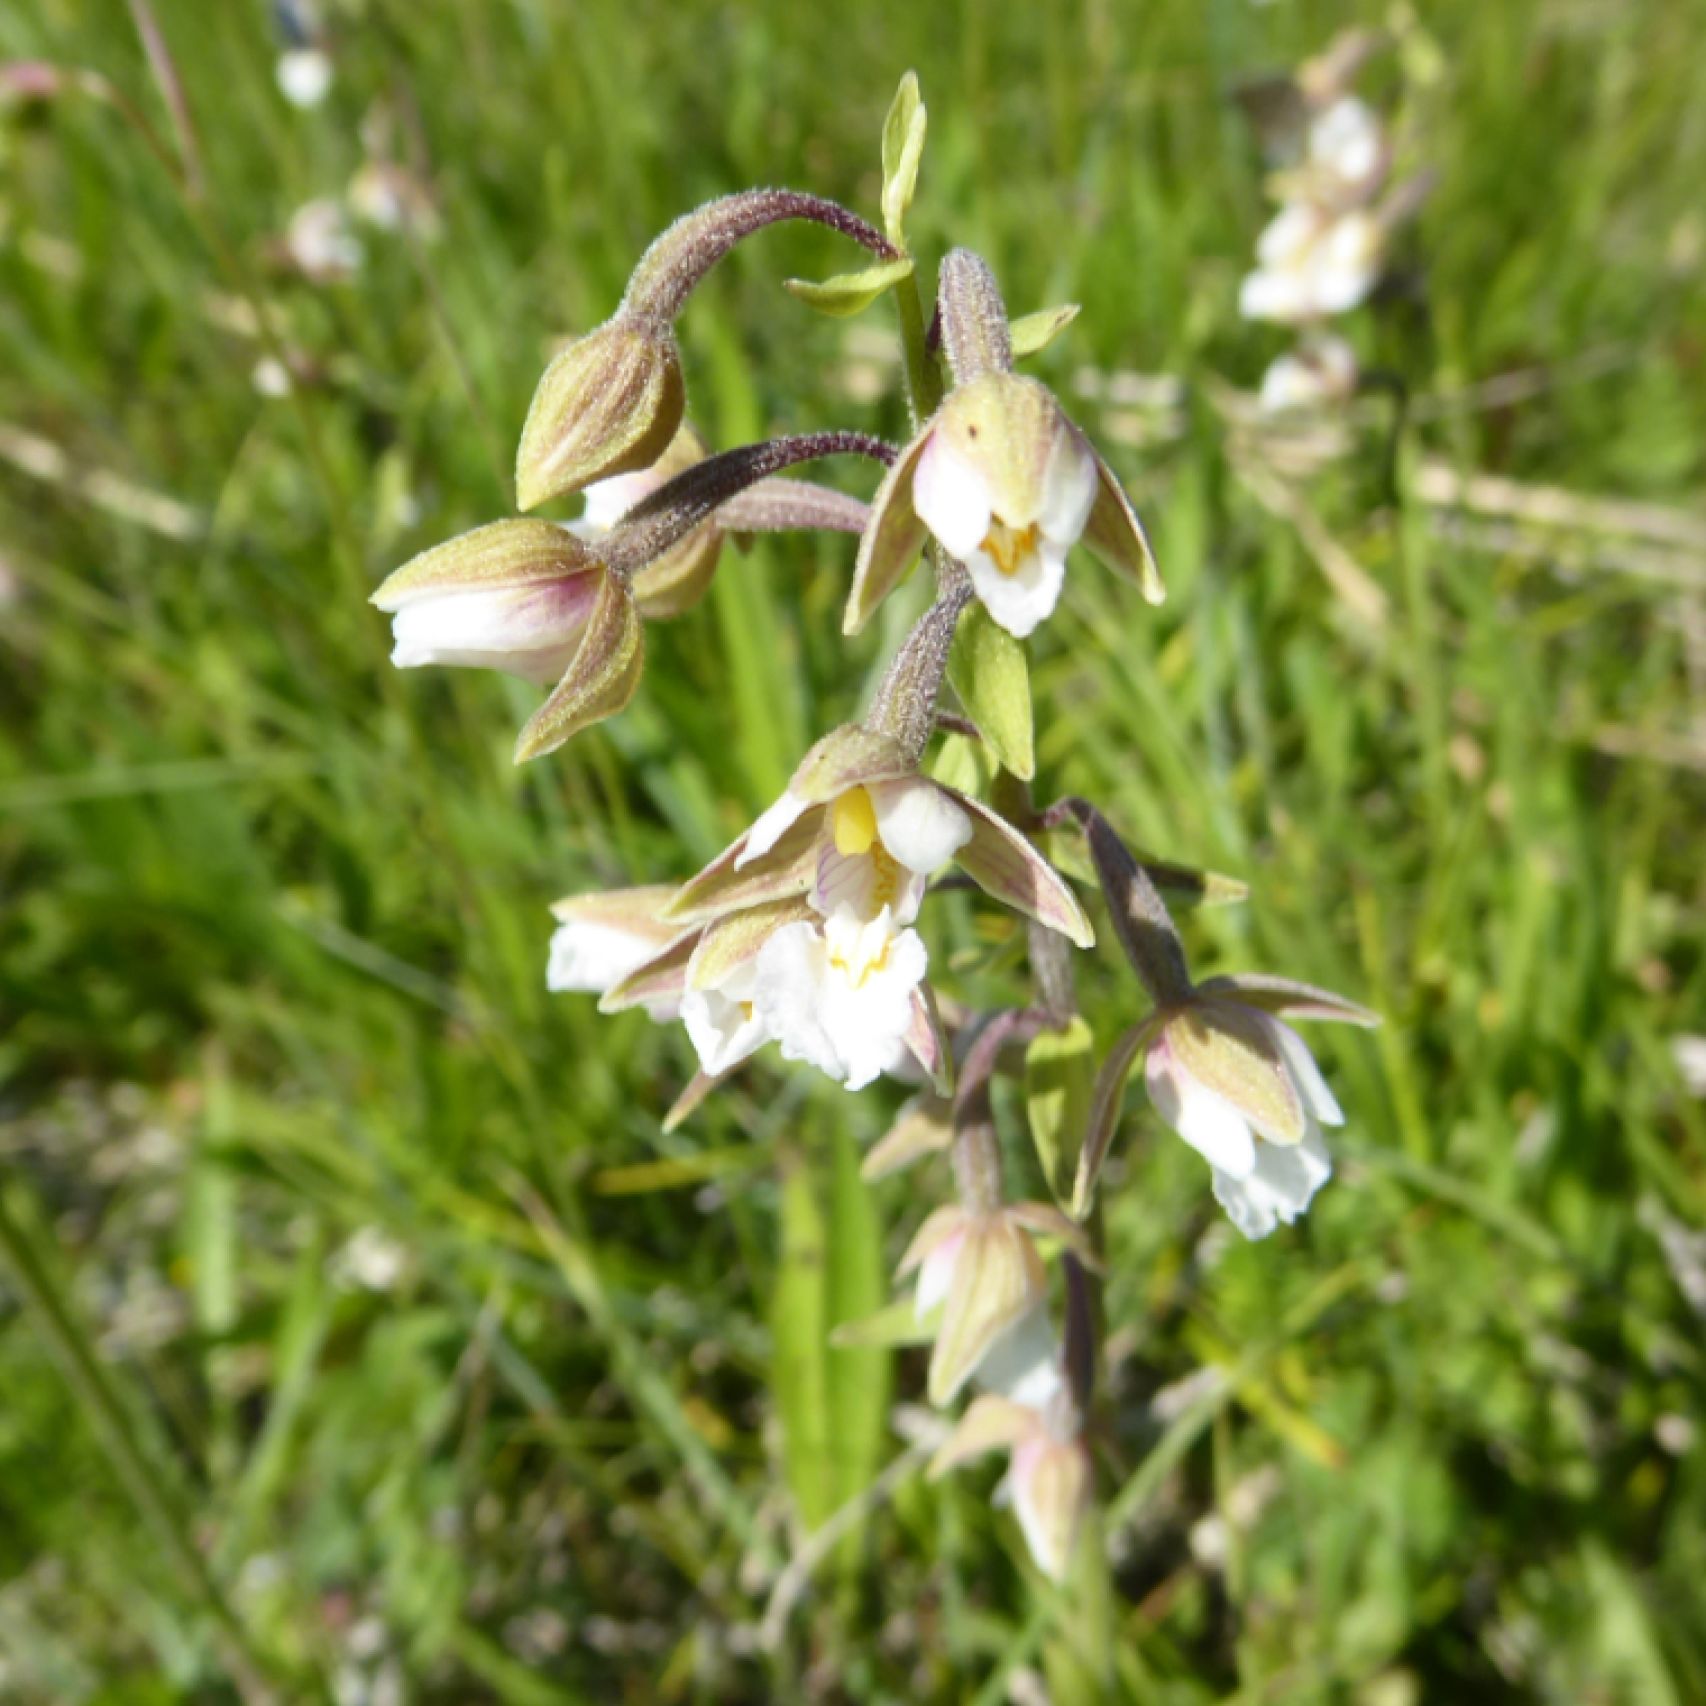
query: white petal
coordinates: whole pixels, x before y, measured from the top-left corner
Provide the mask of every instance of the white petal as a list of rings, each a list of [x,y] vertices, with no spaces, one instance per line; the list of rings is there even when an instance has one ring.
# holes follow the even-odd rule
[[[1027,1407],[1039,1410],[1064,1388],[1059,1342],[1049,1319],[1046,1301],[1040,1301],[1038,1307],[1000,1336],[979,1364],[976,1375],[977,1384]]]
[[[841,854],[827,837],[821,849],[811,895],[812,905],[826,916],[843,909],[863,919],[873,919],[887,906],[897,925],[911,922],[915,918],[926,886],[925,878],[888,857],[880,861],[869,853]]]
[[[1295,274],[1267,269],[1261,269],[1246,276],[1240,287],[1239,312],[1246,319],[1291,323],[1309,316],[1309,301]]]
[[[913,503],[917,514],[951,556],[963,559],[979,546],[989,531],[992,512],[990,488],[981,471],[954,450],[940,433],[934,433],[920,455],[913,486]]]
[[[752,1055],[771,1035],[763,1015],[753,999],[755,976],[750,963],[738,967],[719,987],[708,990],[688,990],[681,999],[680,1015],[706,1074],[716,1075],[725,1072]]]
[[[823,988],[829,973],[828,953],[821,930],[811,924],[802,922],[782,927],[767,940],[755,963],[755,1007],[780,1044],[784,1059],[804,1061],[837,1078],[843,1078],[842,1061],[820,1018]]]
[[[745,846],[735,861],[735,868],[739,870],[771,850],[786,832],[811,805],[790,790],[785,790],[781,797],[756,820],[747,834]]]
[[[572,660],[599,590],[599,576],[578,573],[533,586],[428,594],[413,598],[393,613],[393,664],[401,668],[437,665],[495,668],[541,684],[557,679]]]
[[[863,928],[857,948],[839,953],[835,933],[839,915],[826,921],[831,961],[820,995],[820,1024],[841,1062],[840,1076],[851,1091],[865,1087],[883,1072],[911,1024],[911,995],[927,971],[928,955],[922,939],[911,929],[893,935],[891,921],[885,917]],[[887,938],[876,956],[871,953],[871,944],[879,928]]]
[[[1316,208],[1306,203],[1293,203],[1282,208],[1264,229],[1258,238],[1256,252],[1261,268],[1286,270],[1298,266],[1316,242],[1322,230],[1325,216]]]
[[[1382,144],[1380,123],[1372,111],[1362,100],[1349,95],[1338,98],[1315,118],[1309,129],[1307,149],[1311,164],[1325,169],[1348,186],[1361,183],[1372,175],[1380,163]]]
[[[944,1303],[951,1289],[954,1269],[965,1243],[966,1232],[960,1231],[951,1234],[936,1245],[920,1267],[915,1294],[915,1319],[923,1320]]]
[[[659,953],[661,945],[656,935],[624,930],[614,925],[573,919],[558,926],[551,937],[546,980],[548,991],[604,993]]]
[[[1305,1041],[1292,1027],[1273,1015],[1263,1012],[1260,1019],[1278,1047],[1301,1100],[1309,1113],[1321,1123],[1335,1126],[1344,1124],[1344,1115]]]
[[[1052,613],[1058,601],[1064,580],[1065,563],[1064,552],[1045,543],[1042,548],[1026,553],[1012,574],[1004,574],[991,557],[979,550],[964,558],[976,592],[995,622],[1017,638],[1027,637]]]
[[[323,101],[332,84],[333,68],[329,55],[316,47],[302,47],[288,50],[280,56],[276,66],[276,79],[281,92],[289,103],[300,109],[314,108]]]
[[[866,785],[877,820],[877,832],[886,851],[911,871],[926,876],[941,868],[972,836],[972,824],[968,815],[940,788],[924,778],[904,778]]]
[[[1257,1146],[1246,1117],[1227,1100],[1184,1071],[1163,1038],[1151,1047],[1145,1063],[1146,1084],[1153,1104],[1163,1120],[1217,1169],[1241,1179],[1255,1168]]]
[[[1059,426],[1046,474],[1038,527],[1044,539],[1054,544],[1063,555],[1082,535],[1095,501],[1099,480],[1094,457],[1080,434],[1064,420]]]
[[[593,536],[607,533],[626,512],[662,486],[664,479],[654,468],[614,476],[591,484],[584,491],[584,506],[581,522],[594,530]]]
[[[1239,1231],[1250,1240],[1265,1238],[1279,1222],[1291,1223],[1306,1209],[1316,1191],[1331,1175],[1331,1162],[1317,1127],[1311,1130],[1300,1144],[1289,1146],[1259,1144],[1255,1169],[1245,1177],[1236,1177],[1216,1167],[1213,1177],[1213,1191]]]

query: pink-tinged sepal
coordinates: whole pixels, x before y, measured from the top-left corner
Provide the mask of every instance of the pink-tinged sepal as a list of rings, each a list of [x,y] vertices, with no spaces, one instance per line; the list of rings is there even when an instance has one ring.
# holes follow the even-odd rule
[[[881,602],[903,581],[915,563],[927,537],[927,530],[914,505],[913,481],[934,424],[933,420],[906,446],[888,471],[872,501],[870,517],[861,538],[842,631],[849,636],[859,633]]]
[[[517,740],[515,762],[522,763],[557,749],[580,731],[621,711],[632,697],[642,673],[644,654],[643,628],[629,588],[620,576],[605,572],[598,597],[575,654],[558,686],[524,727]]]
[[[1165,600],[1165,589],[1146,534],[1118,479],[1103,458],[1092,450],[1096,470],[1097,490],[1081,540],[1106,566],[1134,581],[1147,603],[1158,605]]]
[[[1201,995],[1224,994],[1244,1003],[1280,1017],[1336,1021],[1372,1029],[1383,1022],[1379,1014],[1332,992],[1300,981],[1262,974],[1231,974],[1208,979],[1196,987]]]
[[[1083,949],[1094,945],[1095,932],[1085,911],[1065,881],[1024,835],[985,805],[952,789],[943,789],[972,819],[972,835],[954,857],[976,884],[994,898],[1063,935]]]
[[[933,992],[927,983],[920,983],[911,994],[911,1020],[904,1039],[908,1050],[928,1076],[936,1094],[946,1097],[952,1094],[955,1074],[951,1047],[937,1010]]]

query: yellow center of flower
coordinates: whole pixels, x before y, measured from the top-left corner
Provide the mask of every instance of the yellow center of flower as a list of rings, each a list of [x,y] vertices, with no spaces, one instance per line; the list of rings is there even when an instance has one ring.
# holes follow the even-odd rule
[[[869,979],[887,967],[893,938],[886,939],[879,953],[874,957],[860,960],[850,959],[841,948],[830,948],[829,963],[836,969],[846,975],[855,989],[862,989]]]
[[[847,857],[870,852],[877,839],[877,823],[873,804],[866,789],[862,786],[851,789],[837,797],[831,809],[831,829],[836,849],[842,856]]]
[[[1033,522],[1021,529],[1014,529],[998,518],[992,518],[989,531],[982,543],[981,550],[989,556],[1003,575],[1010,577],[1016,574],[1026,559],[1036,552],[1039,536],[1038,525]]]

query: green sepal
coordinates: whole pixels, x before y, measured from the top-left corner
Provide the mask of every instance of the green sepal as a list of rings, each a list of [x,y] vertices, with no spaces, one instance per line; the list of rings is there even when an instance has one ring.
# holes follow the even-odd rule
[[[966,711],[1004,767],[1024,781],[1035,775],[1032,706],[1027,660],[1023,644],[996,623],[980,603],[967,608],[957,628],[948,664],[948,676]]]
[[[1079,1148],[1088,1126],[1095,1081],[1094,1036],[1084,1017],[1075,1014],[1062,1030],[1040,1032],[1029,1045],[1025,1057],[1024,1084],[1027,1118],[1043,1174],[1057,1200],[1068,1201]]]
[[[883,188],[881,202],[887,236],[898,246],[904,246],[904,219],[912,203],[927,130],[927,111],[922,101],[917,73],[909,70],[902,78],[884,123],[882,142]]]
[[[1037,311],[1010,322],[1008,334],[1014,359],[1022,359],[1039,353],[1075,320],[1081,311],[1080,304],[1068,303]]]
[[[821,282],[792,278],[782,281],[789,293],[821,313],[838,318],[850,317],[863,311],[894,285],[909,276],[915,267],[911,258],[904,256],[896,260],[879,262],[859,271],[836,275]]]

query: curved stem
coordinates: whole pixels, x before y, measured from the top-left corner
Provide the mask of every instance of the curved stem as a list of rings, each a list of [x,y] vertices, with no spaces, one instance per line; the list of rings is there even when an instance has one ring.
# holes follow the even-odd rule
[[[733,497],[785,468],[831,455],[852,454],[891,464],[897,452],[882,440],[856,432],[826,432],[778,438],[720,453],[690,467],[629,510],[597,547],[597,554],[611,570],[627,575],[653,560]]]
[[[742,239],[776,222],[809,219],[852,238],[885,260],[901,259],[901,252],[865,220],[835,202],[801,192],[778,189],[755,189],[712,201],[674,221],[648,248],[632,273],[621,310],[672,321],[709,270]]]
[[[938,554],[938,598],[920,618],[883,675],[865,722],[868,728],[892,736],[914,760],[921,756],[937,723],[937,705],[958,620],[974,595],[969,575],[958,561]]]

